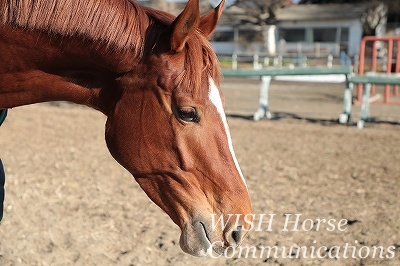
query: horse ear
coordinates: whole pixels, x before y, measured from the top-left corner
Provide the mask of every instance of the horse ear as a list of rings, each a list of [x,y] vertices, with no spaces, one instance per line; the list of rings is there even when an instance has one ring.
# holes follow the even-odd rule
[[[213,10],[212,10],[204,15],[200,18],[199,30],[209,39],[211,36],[217,25],[218,20],[221,15],[223,8],[225,0],[222,0],[218,6]]]
[[[171,46],[171,51],[178,52],[182,51],[187,40],[197,29],[200,19],[199,0],[189,0],[185,8],[179,16],[173,21],[172,25]]]

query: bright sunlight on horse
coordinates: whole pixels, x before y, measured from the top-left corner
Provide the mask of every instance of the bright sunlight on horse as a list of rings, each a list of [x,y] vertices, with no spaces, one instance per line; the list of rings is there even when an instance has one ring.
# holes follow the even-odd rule
[[[219,89],[220,73],[218,61],[208,41],[216,25],[223,8],[223,3],[205,15],[200,16],[198,0],[190,0],[181,14],[177,17],[142,6],[133,1],[123,0],[0,0],[0,110],[44,101],[68,101],[89,106],[103,112],[107,117],[105,133],[106,142],[113,157],[132,174],[141,187],[154,202],[169,215],[182,231],[180,242],[183,251],[196,256],[204,256],[213,251],[220,253],[230,246],[239,245],[249,227],[251,219],[251,209],[248,191],[232,147],[232,143],[223,107],[223,100]],[[224,217],[226,222],[233,213],[240,219],[227,221],[225,228],[212,226],[212,217]]]

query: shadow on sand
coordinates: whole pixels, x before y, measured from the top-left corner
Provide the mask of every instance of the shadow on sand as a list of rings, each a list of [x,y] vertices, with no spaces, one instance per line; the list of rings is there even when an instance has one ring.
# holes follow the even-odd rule
[[[314,124],[318,124],[326,126],[339,125],[343,125],[340,124],[338,119],[328,119],[318,118],[303,116],[293,113],[285,112],[274,112],[271,119],[264,118],[260,120],[265,120],[276,121],[284,119],[292,119],[299,120]],[[400,125],[400,121],[393,121],[381,119],[382,118],[370,117],[365,123],[379,124]],[[231,118],[235,118],[253,121],[253,115],[245,115],[241,114],[227,113],[227,117]],[[356,121],[351,121],[345,125],[352,126],[356,125]]]

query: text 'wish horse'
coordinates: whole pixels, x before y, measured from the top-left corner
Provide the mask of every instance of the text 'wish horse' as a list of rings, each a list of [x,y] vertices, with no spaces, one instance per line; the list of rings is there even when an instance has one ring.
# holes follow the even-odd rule
[[[217,59],[208,42],[223,8],[223,3],[205,15],[199,16],[199,0],[190,0],[181,14],[177,17],[142,6],[131,0],[0,0],[0,110],[44,101],[68,101],[89,106],[103,112],[107,117],[105,136],[107,145],[113,157],[131,173],[145,192],[181,229],[180,245],[185,252],[197,256],[204,256],[213,250],[219,253],[230,246],[239,244],[250,226],[247,215],[251,214],[249,195],[240,169],[234,154],[219,88],[220,74]],[[232,214],[240,218],[227,222],[225,227],[214,228],[211,217],[225,217],[227,221]]]

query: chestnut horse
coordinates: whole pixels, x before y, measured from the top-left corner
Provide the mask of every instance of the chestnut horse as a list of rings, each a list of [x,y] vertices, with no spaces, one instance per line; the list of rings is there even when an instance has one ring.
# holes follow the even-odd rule
[[[107,145],[112,156],[131,173],[144,191],[181,229],[180,245],[185,252],[197,256],[205,256],[213,250],[220,253],[229,246],[238,245],[250,227],[251,207],[247,188],[234,153],[219,88],[220,72],[218,61],[208,41],[215,27],[223,8],[223,2],[213,10],[201,16],[199,10],[199,0],[189,0],[184,10],[178,17],[142,6],[131,0],[0,0],[0,109],[48,101],[68,101],[97,109],[107,116],[105,135]],[[225,227],[212,225],[215,217],[225,219]],[[230,219],[234,213],[238,219]]]

